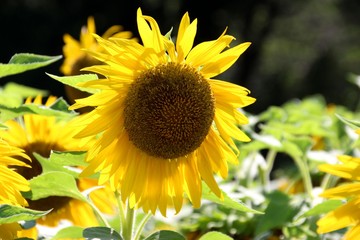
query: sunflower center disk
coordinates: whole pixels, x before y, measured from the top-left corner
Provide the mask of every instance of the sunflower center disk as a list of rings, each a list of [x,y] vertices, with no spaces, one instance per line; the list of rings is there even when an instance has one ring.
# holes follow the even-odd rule
[[[215,105],[211,89],[209,84],[203,76],[190,66],[176,63],[166,63],[157,66],[141,73],[137,79],[133,82],[125,99],[125,107],[124,111],[125,119],[124,125],[130,139],[137,148],[152,156],[165,159],[171,159],[184,156],[192,152],[199,147],[207,135],[214,117]]]

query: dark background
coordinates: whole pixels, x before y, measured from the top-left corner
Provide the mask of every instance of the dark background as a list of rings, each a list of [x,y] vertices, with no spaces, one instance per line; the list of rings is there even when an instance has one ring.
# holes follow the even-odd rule
[[[81,26],[86,25],[88,15],[94,15],[98,34],[103,34],[106,29],[113,25],[121,25],[138,36],[136,21],[136,9],[141,6],[143,14],[152,16],[156,19],[163,34],[169,31],[172,26],[176,30],[183,14],[188,10],[191,20],[198,18],[198,32],[194,43],[217,39],[227,26],[227,33],[236,37],[234,45],[246,41],[252,42],[251,46],[229,70],[217,78],[233,82],[249,88],[253,97],[257,98],[257,102],[244,110],[254,113],[259,113],[271,105],[280,105],[288,100],[321,93],[329,103],[341,104],[353,109],[358,102],[359,89],[347,80],[350,73],[360,74],[360,1],[350,0],[262,0],[225,0],[212,2],[208,1],[146,0],[141,1],[99,0],[0,0],[0,28],[1,33],[0,62],[6,64],[14,53],[25,52],[48,55],[62,55],[63,34],[68,33],[78,40]],[[45,72],[61,75],[59,70],[62,60],[49,66],[2,79],[3,84],[10,81],[50,90],[53,95],[64,96],[63,86],[47,76]]]

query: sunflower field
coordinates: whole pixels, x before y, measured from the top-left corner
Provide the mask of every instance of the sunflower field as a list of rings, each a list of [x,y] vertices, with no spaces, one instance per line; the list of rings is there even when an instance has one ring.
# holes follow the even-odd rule
[[[62,54],[55,56],[24,52],[14,53],[7,63],[0,63],[0,80],[15,75],[20,77],[27,71],[43,72],[48,82],[58,82],[65,90],[65,96],[57,96],[46,90],[10,81],[1,85],[0,96],[0,240],[19,239],[27,240],[56,239],[173,240],[248,240],[307,239],[311,240],[340,239],[358,239],[360,235],[360,116],[358,112],[341,105],[328,102],[320,93],[290,100],[280,105],[271,105],[259,113],[251,113],[246,107],[256,105],[259,97],[253,97],[252,90],[226,79],[226,73],[248,50],[257,46],[250,42],[237,42],[225,26],[218,38],[197,42],[198,20],[189,12],[184,12],[177,27],[165,31],[156,19],[137,8],[136,15],[137,35],[119,25],[110,26],[104,33],[96,33],[95,17],[89,16],[77,37],[64,33],[63,38]],[[355,90],[360,87],[360,76],[350,73],[347,77]],[[61,62],[60,74],[49,72],[47,67]]]

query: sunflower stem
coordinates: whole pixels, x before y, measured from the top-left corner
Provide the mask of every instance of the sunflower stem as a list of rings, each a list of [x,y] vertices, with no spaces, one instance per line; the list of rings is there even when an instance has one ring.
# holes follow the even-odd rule
[[[323,179],[321,183],[321,187],[324,191],[325,190],[327,189],[335,186],[338,179],[338,177],[327,173],[323,178]]]
[[[305,190],[312,200],[313,197],[313,193],[312,192],[313,188],[311,178],[309,169],[305,159],[303,159],[299,157],[294,157],[294,160],[299,169],[301,175],[304,183]]]
[[[108,222],[103,215],[100,210],[96,207],[94,203],[90,200],[89,202],[88,200],[88,203],[91,207],[95,213],[98,217],[99,221],[100,219],[100,224],[101,224],[109,228],[111,228],[110,224]]]
[[[119,232],[122,232],[123,230],[123,225],[124,225],[126,221],[124,209],[124,205],[122,201],[121,202],[121,197],[118,191],[115,191],[115,196],[117,201],[119,213],[120,221],[120,227]]]
[[[134,238],[134,240],[139,240],[141,236],[141,234],[146,224],[152,215],[149,213],[147,213],[142,220],[139,225],[136,231]]]
[[[274,163],[276,155],[277,155],[277,151],[273,149],[270,149],[267,154],[266,157],[266,168],[264,172],[263,170],[263,176],[264,186],[267,188],[269,188],[270,184],[270,175],[273,168]]]
[[[125,222],[122,222],[122,236],[124,240],[132,240],[133,229],[135,216],[135,209],[130,207],[130,205],[128,201],[127,203],[127,209],[126,213]]]

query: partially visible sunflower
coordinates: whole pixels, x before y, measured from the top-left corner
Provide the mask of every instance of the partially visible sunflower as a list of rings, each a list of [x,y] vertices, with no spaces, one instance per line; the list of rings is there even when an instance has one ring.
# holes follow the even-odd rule
[[[142,207],[145,212],[159,210],[165,216],[168,207],[174,207],[177,213],[182,208],[184,192],[196,208],[200,206],[203,180],[218,197],[223,197],[214,177],[215,173],[226,179],[228,172],[228,162],[237,163],[237,148],[234,140],[243,141],[251,140],[238,128],[238,124],[247,124],[248,120],[239,109],[252,103],[256,100],[248,96],[249,92],[246,88],[227,82],[211,78],[227,70],[251,44],[245,42],[225,51],[235,37],[223,33],[218,39],[193,46],[196,30],[197,20],[191,22],[187,12],[182,18],[175,43],[161,34],[158,24],[152,17],[146,16],[138,9],[137,22],[142,44],[135,41],[115,37],[108,40],[95,36],[99,44],[106,50],[103,54],[92,50],[90,54],[105,64],[84,68],[107,78],[87,82],[82,85],[102,90],[84,99],[78,99],[71,109],[75,109],[88,106],[95,107],[91,112],[79,117],[73,126],[80,130],[76,137],[88,137],[102,133],[87,153],[87,161],[91,162],[83,172],[84,177],[100,171],[99,183],[110,182],[113,189],[119,189],[123,202],[130,198],[130,206]]]
[[[69,34],[65,34],[63,38],[65,45],[63,46],[64,62],[60,68],[61,72],[65,75],[77,75],[81,73],[80,70],[85,67],[101,63],[96,59],[94,58],[86,52],[82,50],[85,49],[98,52],[103,52],[103,48],[97,43],[93,35],[96,31],[94,18],[91,15],[87,20],[87,26],[83,26],[80,33],[80,37],[79,41],[75,39],[71,36]],[[129,39],[132,37],[132,33],[128,31],[123,31],[123,27],[119,25],[114,25],[107,30],[107,31],[101,36],[106,39],[110,37],[116,37]],[[65,84],[65,90],[70,102],[74,104],[74,99],[81,98],[89,96],[89,94],[69,86]],[[87,112],[92,108],[84,108],[79,112]]]
[[[0,238],[1,240],[10,239],[15,239],[19,237],[20,237],[19,234],[22,230],[21,226],[18,223],[14,222],[16,223],[0,224]]]
[[[22,156],[18,157],[19,166],[16,166],[16,171],[27,179],[30,179],[43,173],[41,165],[34,156],[34,151],[44,157],[49,157],[51,150],[64,151],[82,151],[86,150],[77,139],[73,139],[73,132],[67,127],[69,122],[63,121],[58,121],[54,116],[46,116],[34,114],[26,114],[21,121],[10,120],[4,124],[9,128],[0,132],[0,137],[5,140],[11,145],[22,149],[30,156],[31,161]],[[78,226],[93,226],[98,224],[97,219],[90,206],[86,203],[69,197],[53,196],[37,200],[28,200],[29,208],[37,210],[46,210],[53,209],[49,214],[37,220],[38,223],[48,226],[57,226],[60,220],[67,220]],[[113,213],[113,202],[109,194],[109,188],[94,191],[90,195],[99,209],[106,213]],[[79,190],[82,191],[97,185],[97,182],[92,179],[87,179],[81,178],[76,180]],[[42,98],[39,96],[32,101],[31,97],[26,100],[26,104],[31,104],[42,105]],[[44,106],[49,106],[56,101],[56,97],[49,97]],[[24,165],[30,165],[32,168],[25,168]]]
[[[348,230],[344,236],[344,239],[350,239],[357,240],[360,235],[360,163],[360,158],[348,156],[339,156],[339,160],[343,163],[335,165],[327,164],[318,166],[320,170],[351,181],[356,181],[352,183],[346,183],[324,191],[321,195],[323,197],[333,199],[341,199],[346,200],[346,203],[340,207],[328,213],[317,222],[318,227],[317,232],[321,234],[341,229],[348,227]]]
[[[103,52],[103,48],[96,41],[93,35],[96,33],[95,20],[91,15],[87,20],[87,26],[83,26],[80,33],[80,39],[78,40],[74,39],[71,35],[65,34],[63,37],[65,44],[63,47],[64,61],[60,69],[64,75],[75,75],[80,74],[80,70],[85,67],[93,65],[100,62],[94,58],[86,52],[82,50],[85,49],[98,52]],[[124,38],[128,39],[132,37],[132,33],[128,31],[123,31],[123,27],[119,25],[114,25],[107,30],[102,36],[102,37],[106,39],[112,37]]]
[[[16,166],[27,167],[30,166],[22,161],[17,160],[16,157],[21,157],[25,159],[30,159],[21,149],[11,146],[4,141],[0,139],[0,186],[1,184],[0,193],[0,204],[8,204],[18,206],[28,206],[27,201],[21,196],[21,191],[30,191],[29,182],[22,176],[14,171],[12,168]],[[0,239],[15,239],[18,235],[18,234],[22,229],[19,224],[15,222],[15,223],[4,224],[0,224]]]

